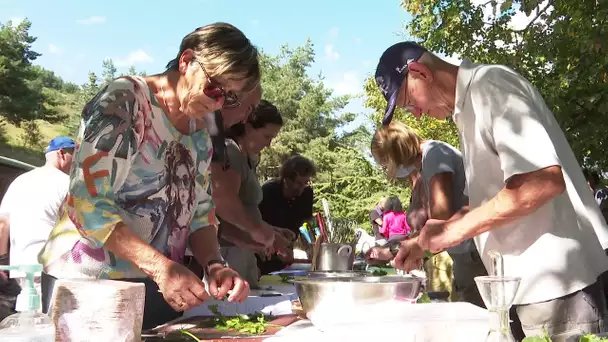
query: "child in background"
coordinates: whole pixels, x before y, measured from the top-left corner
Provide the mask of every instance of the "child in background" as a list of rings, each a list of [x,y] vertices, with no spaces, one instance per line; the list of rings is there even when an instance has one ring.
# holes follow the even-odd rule
[[[406,215],[403,209],[401,202],[397,196],[392,196],[387,199],[385,206],[385,210],[382,221],[382,226],[380,230],[380,233],[387,238],[389,242],[396,240],[402,240],[409,235],[411,229],[407,222]]]

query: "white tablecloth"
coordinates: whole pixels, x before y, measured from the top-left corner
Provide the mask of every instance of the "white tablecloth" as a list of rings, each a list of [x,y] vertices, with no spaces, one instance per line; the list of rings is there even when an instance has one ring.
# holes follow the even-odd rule
[[[321,331],[308,320],[299,321],[281,330],[275,336],[264,340],[268,342],[298,342],[303,341],[326,342],[343,340],[356,341],[372,341],[393,340],[403,342],[459,342],[484,341],[489,329],[489,319],[487,311],[467,303],[447,303],[443,304],[412,304],[412,317],[399,317],[400,321],[388,323],[374,323],[345,326],[328,331]]]

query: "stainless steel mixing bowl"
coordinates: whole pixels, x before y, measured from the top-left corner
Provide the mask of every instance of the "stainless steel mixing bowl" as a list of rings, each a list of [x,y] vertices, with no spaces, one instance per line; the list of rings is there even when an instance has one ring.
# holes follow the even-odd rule
[[[389,276],[371,277],[334,277],[301,279],[293,281],[303,309],[313,324],[322,330],[339,325],[348,325],[378,323],[383,323],[394,321],[398,315],[398,311],[407,309],[411,302],[417,298],[421,290],[423,279],[415,277]]]
[[[365,271],[356,271],[311,271],[307,273],[308,278],[328,278],[345,277],[349,277],[351,278],[356,277],[371,276],[373,272]]]

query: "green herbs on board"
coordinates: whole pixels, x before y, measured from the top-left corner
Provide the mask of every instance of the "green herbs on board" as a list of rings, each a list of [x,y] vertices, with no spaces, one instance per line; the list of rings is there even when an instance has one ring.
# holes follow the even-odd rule
[[[385,270],[377,269],[372,272],[372,276],[386,276],[388,274]]]
[[[257,313],[250,315],[237,314],[235,317],[227,317],[220,313],[217,305],[209,305],[208,308],[214,314],[215,328],[220,331],[235,331],[241,333],[253,334],[255,335],[264,333],[267,328],[275,326],[267,322],[267,316],[265,316],[261,313]]]
[[[544,331],[543,336],[539,336],[527,337],[523,339],[523,342],[553,342],[546,331]],[[599,337],[593,334],[586,334],[580,338],[579,342],[608,342],[608,338],[605,338]]]
[[[429,293],[424,292],[422,296],[417,300],[417,303],[431,303],[431,300],[428,294]]]

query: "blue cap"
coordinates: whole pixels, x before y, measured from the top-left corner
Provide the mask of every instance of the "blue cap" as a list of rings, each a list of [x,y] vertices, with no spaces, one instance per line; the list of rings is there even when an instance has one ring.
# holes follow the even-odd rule
[[[376,82],[388,103],[385,112],[383,120],[383,125],[388,125],[392,119],[400,89],[408,71],[408,65],[413,62],[418,61],[427,50],[416,43],[408,41],[398,43],[388,48],[381,56],[376,70],[375,77]]]
[[[62,136],[55,138],[51,140],[46,148],[45,153],[47,153],[58,150],[63,149],[74,148],[78,147],[74,140],[68,137]]]

